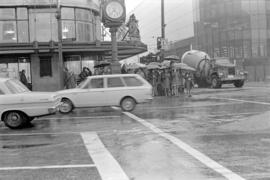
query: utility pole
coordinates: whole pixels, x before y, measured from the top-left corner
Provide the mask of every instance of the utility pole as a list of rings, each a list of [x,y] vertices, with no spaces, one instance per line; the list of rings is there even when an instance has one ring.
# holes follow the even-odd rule
[[[57,6],[56,17],[58,25],[58,48],[59,68],[60,81],[60,85],[61,87],[59,88],[63,88],[64,85],[63,80],[63,55],[62,48],[63,50],[62,45],[62,28],[61,11],[61,3],[60,1],[62,0],[57,0]]]
[[[165,19],[164,6],[164,0],[161,0],[161,36],[162,46],[160,52],[161,61],[165,60],[164,59],[164,50],[165,34],[165,25],[166,27],[165,23]]]

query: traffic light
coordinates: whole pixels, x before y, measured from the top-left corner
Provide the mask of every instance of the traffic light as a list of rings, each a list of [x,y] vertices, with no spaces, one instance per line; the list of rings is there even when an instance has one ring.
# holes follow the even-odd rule
[[[157,48],[159,51],[162,47],[162,38],[161,37],[157,37]]]

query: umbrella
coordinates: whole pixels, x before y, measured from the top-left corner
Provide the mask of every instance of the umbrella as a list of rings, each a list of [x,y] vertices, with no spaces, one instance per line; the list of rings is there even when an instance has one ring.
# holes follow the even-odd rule
[[[153,64],[149,64],[145,67],[148,69],[159,69],[160,67],[160,66]]]
[[[191,67],[184,63],[174,63],[172,66],[173,68],[178,69],[190,71],[197,71],[195,69]]]
[[[160,64],[163,66],[170,67],[171,65],[171,61],[167,60],[165,60]]]
[[[110,63],[105,61],[101,61],[101,62],[98,63],[100,64],[95,65],[94,68],[98,68],[108,66],[110,65]]]
[[[131,64],[126,64],[126,68],[129,69],[135,69],[144,68],[147,66],[141,63],[133,63]]]
[[[179,56],[175,55],[169,55],[171,56],[167,56],[163,59],[168,60],[180,60]]]
[[[157,62],[152,62],[147,65],[146,66],[147,69],[159,69],[161,66],[161,64]]]

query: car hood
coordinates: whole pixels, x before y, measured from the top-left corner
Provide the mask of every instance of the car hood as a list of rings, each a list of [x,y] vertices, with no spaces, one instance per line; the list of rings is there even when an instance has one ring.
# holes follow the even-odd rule
[[[23,93],[13,94],[8,94],[1,96],[0,100],[0,104],[11,104],[28,103],[34,103],[38,102],[40,103],[47,102],[51,102],[56,100],[56,93],[48,92],[27,92]]]

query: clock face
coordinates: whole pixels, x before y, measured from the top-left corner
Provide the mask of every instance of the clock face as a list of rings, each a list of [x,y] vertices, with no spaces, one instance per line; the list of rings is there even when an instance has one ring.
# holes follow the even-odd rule
[[[106,12],[109,17],[115,19],[120,18],[124,12],[123,6],[118,2],[112,1],[114,2],[110,2],[106,7]]]

